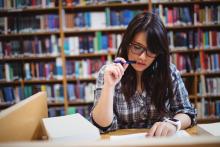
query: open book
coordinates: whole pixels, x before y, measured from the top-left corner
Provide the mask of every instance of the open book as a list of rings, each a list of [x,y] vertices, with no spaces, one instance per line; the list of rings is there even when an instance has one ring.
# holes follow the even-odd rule
[[[197,131],[199,135],[207,135],[216,136],[220,136],[220,122],[215,123],[203,124],[198,124],[197,127]]]
[[[110,136],[110,140],[123,140],[138,139],[142,139],[147,138],[146,135],[146,133],[134,133],[136,134],[122,135],[118,135]],[[189,137],[190,135],[184,130],[179,130],[181,131],[177,131],[176,134],[175,134],[172,136],[169,137]]]
[[[100,135],[100,133],[98,129],[86,119],[78,113],[70,115],[56,117],[46,118],[43,119],[43,125],[47,134],[49,140],[58,141],[70,141],[89,140],[96,140],[101,138]]]

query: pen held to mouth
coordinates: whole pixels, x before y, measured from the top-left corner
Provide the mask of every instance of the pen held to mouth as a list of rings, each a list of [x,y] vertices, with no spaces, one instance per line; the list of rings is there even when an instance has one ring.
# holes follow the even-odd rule
[[[129,64],[136,64],[136,62],[137,61],[129,60],[124,63],[124,62],[117,60],[119,61],[114,61],[114,63]]]

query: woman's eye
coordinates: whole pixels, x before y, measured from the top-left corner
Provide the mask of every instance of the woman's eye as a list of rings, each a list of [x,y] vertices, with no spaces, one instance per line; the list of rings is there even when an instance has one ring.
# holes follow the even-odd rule
[[[134,46],[135,49],[138,50],[142,50],[142,48],[138,46]]]

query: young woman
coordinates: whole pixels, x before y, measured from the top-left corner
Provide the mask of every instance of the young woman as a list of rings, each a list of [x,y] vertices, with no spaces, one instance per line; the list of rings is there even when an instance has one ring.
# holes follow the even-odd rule
[[[117,54],[116,63],[105,65],[101,68],[97,80],[95,95],[95,100],[93,109],[91,113],[92,122],[103,132],[126,128],[150,128],[147,136],[167,136],[175,134],[176,130],[184,129],[196,123],[195,119],[196,113],[194,108],[190,104],[187,91],[181,78],[180,74],[174,65],[170,63],[167,33],[166,29],[158,15],[147,13],[141,13],[134,18],[129,24],[125,33]],[[132,60],[132,65],[125,62]]]

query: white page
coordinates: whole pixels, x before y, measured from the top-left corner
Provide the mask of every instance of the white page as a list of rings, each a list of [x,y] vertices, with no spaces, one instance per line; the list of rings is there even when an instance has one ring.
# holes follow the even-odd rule
[[[216,123],[202,124],[198,124],[197,127],[202,129],[206,131],[214,136],[220,136],[220,123],[218,123],[220,122]]]
[[[133,133],[135,134],[123,135],[116,135],[110,136],[110,140],[121,140],[136,139],[142,139],[146,138],[146,134],[148,133]],[[181,131],[177,131],[175,135],[169,137],[189,137],[190,135],[184,130],[179,130]]]
[[[69,115],[56,117],[46,118],[43,119],[43,124],[45,128],[47,134],[49,138],[49,140],[59,141],[59,140],[63,141],[68,140],[74,141],[75,140],[95,140],[100,139],[100,134],[98,129],[85,118],[81,115],[77,113],[75,114]]]

